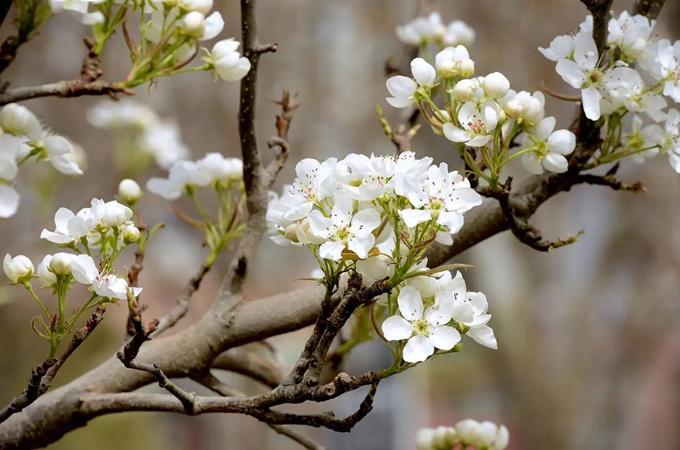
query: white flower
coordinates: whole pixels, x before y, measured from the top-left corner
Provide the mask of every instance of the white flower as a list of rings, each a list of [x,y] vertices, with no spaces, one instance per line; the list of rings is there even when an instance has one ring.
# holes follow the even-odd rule
[[[345,192],[336,192],[330,218],[325,217],[320,211],[314,210],[309,215],[309,224],[312,234],[326,240],[319,249],[319,257],[336,261],[342,259],[342,251],[347,249],[353,252],[361,259],[367,258],[368,252],[373,246],[375,242],[375,237],[372,233],[381,223],[380,215],[376,210],[369,208],[354,213],[353,201]]]
[[[444,36],[446,29],[438,12],[432,12],[427,18],[423,17],[418,17],[403,26],[396,26],[396,33],[399,40],[406,44],[417,45],[430,41],[440,39]]]
[[[110,201],[104,204],[104,208],[100,220],[101,224],[107,227],[117,227],[122,225],[131,219],[133,213],[131,209],[126,206],[121,204],[114,200],[115,201]]]
[[[438,74],[444,77],[452,77],[460,74],[462,66],[469,64],[467,62],[463,63],[463,61],[470,59],[468,49],[462,45],[458,45],[457,47],[446,47],[435,56],[435,66]]]
[[[102,0],[49,0],[50,7],[55,14],[65,10],[70,12],[78,21],[85,25],[93,25],[103,23],[105,19],[103,13],[99,11],[89,13],[88,10],[90,4],[97,4],[102,3]]]
[[[240,43],[232,39],[228,39],[217,42],[209,53],[206,61],[214,65],[215,72],[218,76],[227,81],[237,81],[245,77],[251,67],[251,64],[247,57],[242,57],[237,50]]]
[[[73,277],[79,282],[86,285],[91,285],[96,294],[102,297],[121,299],[127,299],[128,284],[125,280],[110,273],[102,273],[97,267],[91,257],[87,255],[82,254],[75,257],[71,265]],[[142,290],[141,288],[133,287],[132,292],[136,298]]]
[[[545,111],[544,107],[545,103],[545,97],[543,93],[539,91],[537,91],[532,94],[525,91],[521,91],[512,97],[512,100],[519,103],[522,109],[521,116],[517,120],[522,122],[525,129],[530,128],[539,123],[545,117]]]
[[[192,37],[201,41],[209,40],[214,38],[221,33],[224,27],[224,21],[220,13],[216,11],[206,18],[204,14],[197,11],[192,11],[182,18],[180,26],[183,32]]]
[[[190,153],[188,148],[182,141],[179,127],[173,121],[156,121],[151,124],[138,139],[138,144],[142,151],[152,155],[158,166],[166,170],[172,168],[175,163],[188,158]]]
[[[142,198],[143,193],[139,184],[135,181],[131,179],[124,179],[119,183],[118,190],[118,199],[130,205],[134,204]]]
[[[125,246],[135,242],[139,241],[141,234],[140,230],[135,226],[131,224],[127,224],[122,227],[123,229],[122,235]]]
[[[52,243],[61,244],[67,244],[86,235],[96,227],[99,223],[104,210],[104,202],[99,199],[92,199],[90,208],[83,208],[76,214],[66,208],[59,208],[55,215],[55,232],[44,229],[40,235],[41,239],[45,239]]]
[[[623,11],[618,18],[611,18],[608,24],[608,31],[607,44],[610,46],[617,46],[627,56],[634,59],[642,57],[644,53],[651,36],[655,21],[650,22],[648,18],[642,15],[629,16],[628,11]]]
[[[456,20],[451,22],[450,22],[443,36],[443,43],[446,45],[453,46],[462,45],[469,48],[474,42],[476,37],[476,33],[471,27],[461,20]]]
[[[34,267],[29,258],[23,255],[18,255],[13,258],[7,253],[3,261],[3,268],[6,275],[13,283],[20,283],[29,280],[34,271]]]
[[[151,192],[162,197],[167,200],[170,201],[180,198],[187,188],[207,186],[210,181],[210,175],[199,169],[195,162],[187,161],[178,161],[171,168],[167,179],[163,178],[151,178],[147,183],[147,189]]]
[[[451,282],[449,289],[454,298],[455,306],[454,310],[455,314],[454,318],[469,328],[466,334],[478,343],[492,349],[497,349],[497,342],[492,328],[487,325],[492,316],[488,312],[488,303],[485,295],[480,292],[467,292],[466,285],[461,273],[459,271]]]
[[[128,99],[123,99],[119,101],[106,100],[98,102],[93,108],[89,109],[86,116],[89,123],[95,127],[111,130],[115,130],[127,128],[132,128],[136,131],[141,132],[145,131],[155,124],[161,121],[160,119],[152,108],[147,105]]]
[[[484,77],[481,86],[484,91],[490,98],[497,99],[503,98],[508,92],[510,88],[510,84],[507,78],[502,74],[498,72],[494,72]]]
[[[645,162],[646,158],[651,158],[659,155],[659,148],[664,142],[663,136],[664,132],[662,128],[655,124],[642,128],[643,119],[639,116],[635,116],[632,121],[631,131],[625,137],[625,146],[638,150],[647,149],[631,155],[631,159],[635,162],[640,164]]]
[[[300,161],[296,166],[296,172],[297,176],[289,190],[290,196],[286,197],[290,202],[290,208],[285,214],[285,218],[289,220],[298,220],[308,215],[315,203],[319,202],[331,196],[335,190],[335,174],[337,158],[330,158],[320,164],[316,159],[307,158]]]
[[[504,450],[509,445],[509,430],[503,425],[499,426],[489,421],[484,421],[480,423],[479,432],[479,440],[482,445],[479,447],[485,447],[489,450]]]
[[[499,116],[499,107],[494,101],[490,99],[479,105],[474,102],[465,103],[461,108],[458,115],[458,120],[462,128],[459,128],[452,123],[446,123],[443,127],[443,132],[446,138],[454,142],[466,143],[467,146],[474,147],[480,147],[486,145],[491,138],[491,135],[498,124]]]
[[[574,151],[576,143],[575,135],[571,131],[565,130],[558,130],[553,132],[556,122],[555,117],[548,117],[539,122],[533,130],[531,134],[524,134],[522,141],[522,149],[526,149],[532,147],[537,147],[536,151],[526,153],[522,155],[522,162],[525,168],[530,172],[534,174],[539,174],[543,173],[543,169],[541,165],[551,172],[560,173],[566,172],[568,168],[568,162],[564,155],[568,155]]]
[[[448,321],[442,321],[442,314],[434,314],[431,308],[423,311],[424,307],[420,292],[412,286],[404,286],[401,290],[397,299],[401,316],[397,315],[390,317],[383,322],[382,329],[385,338],[390,341],[409,339],[404,349],[403,354],[404,362],[415,363],[424,361],[435,352],[435,348],[446,351],[450,350],[461,340],[460,333],[454,328],[446,325]]]
[[[673,169],[678,173],[680,173],[680,112],[674,108],[668,111],[668,117],[664,125],[663,131],[661,135],[661,152],[667,152],[669,157],[669,161]]]
[[[228,186],[232,182],[242,180],[243,174],[243,161],[239,158],[225,158],[221,153],[209,153],[204,157],[196,162],[198,168],[206,173],[210,176],[210,184],[219,183],[224,183]]]
[[[433,219],[452,233],[458,232],[463,224],[463,213],[482,203],[482,198],[477,192],[470,188],[469,181],[455,171],[449,173],[447,163],[441,163],[439,167],[431,166],[427,172],[427,178],[418,191],[407,192],[407,196],[414,207],[400,210],[399,214],[408,227],[414,227],[419,224]]]
[[[52,255],[46,255],[42,261],[38,266],[37,271],[38,276],[42,287],[47,289],[52,287],[56,284],[57,280],[56,276],[53,272],[49,270],[49,265],[52,259]]]
[[[415,58],[411,63],[411,70],[414,79],[399,75],[389,78],[386,82],[386,86],[392,97],[386,98],[387,102],[394,107],[399,108],[405,108],[416,102],[415,95],[419,87],[429,87],[433,85],[436,79],[436,72],[434,67],[421,58]]]
[[[463,102],[468,102],[474,99],[479,88],[479,85],[476,79],[463,79],[456,83],[451,92],[456,99],[457,100]]]
[[[33,141],[31,144],[43,149],[48,159],[55,169],[64,174],[69,175],[82,175],[84,171],[71,159],[74,153],[73,144],[67,139],[61,136],[55,135],[49,135],[40,141]]]
[[[592,121],[601,118],[600,103],[603,97],[603,92],[607,93],[612,89],[619,87],[632,88],[640,83],[640,75],[633,69],[626,67],[616,67],[604,71],[597,67],[598,61],[598,52],[593,37],[584,33],[577,36],[573,57],[574,61],[566,59],[559,60],[556,66],[557,73],[569,84],[573,87],[581,90],[582,104],[586,117]]]
[[[680,41],[676,41],[672,46],[668,40],[661,40],[658,44],[658,53],[656,61],[658,61],[657,78],[664,81],[664,86],[663,95],[671,97],[676,103],[680,103]]]

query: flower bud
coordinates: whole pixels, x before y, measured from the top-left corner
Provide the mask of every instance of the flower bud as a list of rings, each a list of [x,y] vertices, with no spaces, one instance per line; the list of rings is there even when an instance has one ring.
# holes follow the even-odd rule
[[[432,439],[432,446],[435,448],[444,448],[446,441],[446,435],[447,435],[445,426],[438,426],[434,431]]]
[[[101,219],[102,224],[107,227],[114,227],[119,226],[131,219],[133,213],[131,209],[115,201],[109,201],[104,206],[104,210]]]
[[[432,450],[433,446],[433,439],[435,431],[436,430],[428,428],[424,428],[419,430],[416,436],[416,450]]]
[[[457,75],[456,66],[455,62],[451,59],[441,61],[437,68],[438,74],[444,78],[449,78],[453,77]]]
[[[53,255],[49,263],[49,270],[56,275],[60,275],[62,276],[71,274],[71,264],[76,255],[60,252]]]
[[[483,82],[481,86],[487,95],[492,98],[497,99],[503,98],[508,92],[510,88],[510,84],[507,78],[502,74],[498,72],[493,72],[485,77]]]
[[[195,11],[203,14],[207,14],[213,7],[213,0],[178,0],[177,3],[180,8],[188,12]]]
[[[32,112],[22,105],[11,103],[4,106],[0,111],[0,125],[6,133],[16,135],[27,136],[33,139],[37,139],[41,137],[42,126],[38,118]]]
[[[52,255],[46,255],[43,260],[38,266],[37,271],[38,277],[39,275],[39,280],[43,288],[52,288],[57,281],[57,278],[55,274],[49,270],[49,265],[52,259]]]
[[[515,118],[520,117],[523,111],[523,108],[521,103],[515,100],[510,100],[504,105],[503,110],[509,118]]]
[[[464,58],[455,62],[456,70],[459,76],[466,77],[464,78],[471,77],[475,72],[475,65],[474,61],[468,58]]]
[[[29,280],[34,271],[34,267],[29,258],[23,255],[19,255],[13,258],[12,258],[10,254],[6,254],[3,263],[3,269],[8,278],[14,283],[18,283]]]
[[[187,14],[182,20],[181,29],[185,34],[191,37],[196,38],[200,37],[203,31],[204,26],[205,22],[205,18],[204,14],[196,11],[192,11]]]
[[[128,225],[123,228],[123,235],[124,243],[127,245],[137,242],[141,236],[140,230],[136,226],[132,225]]]
[[[134,180],[130,179],[124,179],[119,183],[118,190],[118,199],[123,202],[129,205],[133,205],[140,200],[143,194],[141,189],[139,185]]]
[[[475,96],[477,88],[476,84],[473,80],[465,79],[460,81],[456,84],[451,92],[456,99],[462,102],[466,102],[472,100]]]
[[[284,233],[286,239],[287,239],[293,242],[299,242],[297,235],[297,231],[298,225],[297,223],[294,223],[287,226]]]

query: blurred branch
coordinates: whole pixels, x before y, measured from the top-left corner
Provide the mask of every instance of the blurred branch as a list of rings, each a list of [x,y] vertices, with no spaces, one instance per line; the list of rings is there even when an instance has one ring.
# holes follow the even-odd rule
[[[11,8],[12,4],[12,0],[0,0],[0,27],[1,27],[5,20],[8,13]]]
[[[290,153],[290,148],[288,142],[288,132],[295,112],[300,105],[296,103],[297,93],[291,96],[290,92],[284,90],[282,96],[281,100],[272,100],[272,102],[281,106],[282,110],[282,114],[276,116],[277,137],[271,137],[268,143],[269,148],[277,147],[277,151],[274,159],[267,166],[266,171],[270,178],[267,187],[271,187],[274,182],[276,177],[284,165]]]
[[[637,0],[633,8],[636,14],[644,15],[651,20],[655,20],[658,16],[666,0]]]
[[[235,348],[221,354],[213,360],[211,367],[215,369],[219,369],[234,372],[246,376],[272,388],[277,387],[282,380],[283,375],[279,366],[273,362],[266,358],[253,352],[240,348]]]
[[[46,3],[41,0],[22,0],[18,2],[19,12],[16,22],[18,26],[16,35],[11,35],[4,41],[0,47],[0,73],[4,72],[14,60],[20,47],[29,41],[37,32],[39,27],[50,12]],[[2,0],[0,4],[0,12],[2,16],[0,23],[4,23],[4,20],[12,4],[12,0]]]
[[[103,315],[105,311],[105,307],[99,305],[96,310],[91,316],[86,325],[75,332],[69,344],[62,354],[56,359],[44,362],[40,365],[34,368],[28,382],[27,388],[8,405],[0,411],[0,423],[4,422],[12,415],[21,411],[50,389],[53,380],[56,375],[65,362],[70,356],[85,340],[103,319]]]

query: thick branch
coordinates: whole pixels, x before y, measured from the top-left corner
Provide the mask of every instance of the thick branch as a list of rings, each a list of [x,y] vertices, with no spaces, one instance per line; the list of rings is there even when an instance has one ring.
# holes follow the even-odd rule
[[[637,14],[645,15],[647,17],[651,20],[655,20],[658,16],[666,0],[637,0],[633,9]]]
[[[107,95],[115,99],[118,94],[132,95],[134,92],[127,88],[101,80],[90,82],[86,82],[80,79],[64,81],[37,86],[12,88],[0,93],[0,106],[35,98],[50,97],[70,98],[90,95],[92,96]]]
[[[212,363],[212,368],[229,371],[246,376],[272,388],[274,388],[279,385],[283,377],[281,370],[277,365],[268,359],[253,352],[240,348],[234,348],[218,356]]]

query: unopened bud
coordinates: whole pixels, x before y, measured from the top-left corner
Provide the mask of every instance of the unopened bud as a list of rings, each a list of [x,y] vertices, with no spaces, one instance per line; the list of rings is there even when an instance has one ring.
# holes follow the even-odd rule
[[[139,185],[134,180],[130,179],[124,179],[119,183],[118,190],[118,199],[123,202],[131,206],[142,198],[143,193]]]
[[[294,223],[286,227],[284,234],[286,238],[287,239],[293,242],[299,242],[297,231],[299,225],[296,223]]]
[[[452,60],[445,60],[441,61],[437,68],[438,74],[444,78],[449,78],[453,77],[457,75],[456,66],[455,62]]]
[[[499,99],[504,97],[508,92],[510,88],[510,84],[508,79],[502,74],[498,72],[493,72],[485,77],[482,83],[482,87],[486,94],[490,97],[494,99]]]
[[[523,108],[521,103],[515,100],[510,100],[504,105],[503,110],[507,115],[507,116],[511,118],[515,118],[520,117],[523,111]]]
[[[451,92],[456,99],[462,102],[466,102],[472,100],[475,96],[476,91],[477,87],[475,82],[469,79],[465,79],[458,82],[454,87]]]
[[[29,280],[34,271],[34,267],[29,258],[23,255],[19,255],[13,258],[8,253],[3,260],[3,268],[8,278],[14,283],[19,283]]]
[[[137,242],[141,236],[140,230],[136,226],[132,225],[126,225],[123,230],[123,238],[126,245]]]
[[[455,62],[456,71],[458,75],[464,77],[471,77],[475,72],[475,65],[474,61],[468,58],[464,58]]]
[[[56,275],[59,275],[63,276],[71,274],[71,265],[76,255],[61,252],[53,255],[49,263],[49,270]]]
[[[192,11],[187,14],[183,19],[181,28],[183,32],[187,35],[191,37],[200,37],[203,31],[205,20],[205,16],[200,12],[196,11]]]

